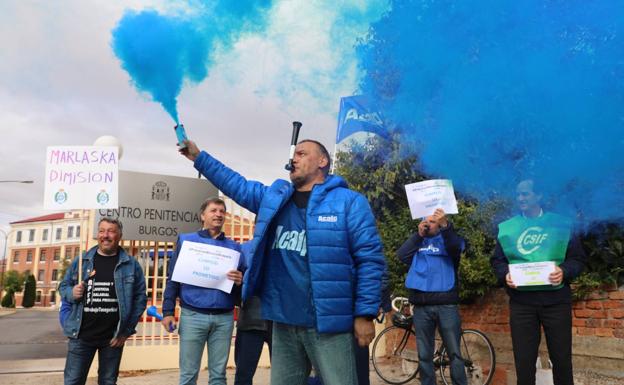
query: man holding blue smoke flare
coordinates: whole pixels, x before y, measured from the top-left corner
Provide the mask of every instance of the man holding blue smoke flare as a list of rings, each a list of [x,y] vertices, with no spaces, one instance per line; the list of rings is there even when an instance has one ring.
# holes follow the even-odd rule
[[[353,341],[354,335],[361,347],[368,345],[374,337],[373,320],[380,306],[382,276],[385,266],[381,243],[372,212],[364,196],[348,189],[345,181],[339,176],[329,175],[330,155],[321,143],[304,139],[295,146],[290,175],[291,183],[279,179],[270,186],[248,180],[198,148],[192,141],[185,141],[187,147],[179,151],[194,163],[195,168],[218,188],[242,206],[258,215],[253,239],[250,243],[250,264],[244,278],[243,299],[256,294],[261,296],[263,318],[273,321],[273,347],[271,385],[304,385],[312,364],[327,385],[357,385]]]
[[[572,222],[568,218],[549,212],[544,212],[541,206],[542,194],[537,191],[534,180],[527,179],[520,182],[516,187],[517,200],[521,214],[499,224],[496,247],[491,263],[499,283],[506,285],[507,292],[510,298],[510,323],[515,365],[518,385],[535,385],[536,363],[541,336],[540,326],[544,329],[550,359],[553,365],[553,377],[555,385],[573,385],[572,354],[572,322],[570,281],[579,276],[585,267],[586,256],[579,239],[572,234]],[[554,271],[548,275],[549,284],[536,286],[517,286],[512,278],[509,266],[515,263],[554,262]]]

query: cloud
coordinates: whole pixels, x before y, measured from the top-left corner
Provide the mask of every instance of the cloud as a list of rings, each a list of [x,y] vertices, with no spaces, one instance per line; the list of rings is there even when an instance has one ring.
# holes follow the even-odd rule
[[[0,133],[4,139],[0,145],[4,160],[0,165],[0,179],[35,179],[35,185],[1,185],[3,199],[0,217],[15,219],[45,214],[42,207],[45,148],[50,145],[89,145],[100,135],[114,135],[121,139],[125,150],[119,166],[126,170],[196,177],[192,164],[177,153],[172,123],[164,110],[133,88],[110,47],[111,32],[128,8],[137,12],[152,8],[165,15],[194,15],[198,6],[208,6],[210,2],[135,1],[91,3],[75,0],[58,3],[3,2],[0,18],[0,44],[3,48],[0,69]],[[386,2],[360,4],[356,1],[341,3],[279,1],[267,11],[265,29],[246,29],[232,41],[229,49],[218,46],[214,53],[214,65],[203,82],[182,89],[178,101],[180,115],[190,137],[227,164],[249,178],[269,183],[277,177],[288,178],[283,166],[287,161],[292,119],[304,122],[301,136],[319,139],[330,147],[334,137],[339,98],[357,89],[358,70],[354,60],[353,46],[356,38],[367,31],[367,23],[380,15]]]

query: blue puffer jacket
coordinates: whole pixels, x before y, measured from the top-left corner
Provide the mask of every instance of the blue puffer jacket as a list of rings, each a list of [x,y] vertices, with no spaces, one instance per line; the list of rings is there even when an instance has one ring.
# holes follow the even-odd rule
[[[146,288],[143,270],[136,259],[128,255],[123,248],[119,248],[119,259],[114,271],[114,279],[119,311],[119,322],[113,337],[122,336],[130,336],[136,332],[135,328],[146,307],[147,298],[146,293]],[[81,325],[83,310],[83,301],[73,299],[72,288],[78,283],[78,257],[73,261],[64,278],[59,285],[59,292],[63,302],[71,303],[71,310],[62,323],[63,331],[66,337],[78,338]],[[82,278],[85,279],[93,269],[93,261],[98,245],[82,255]]]
[[[354,316],[376,316],[380,305],[382,275],[385,268],[385,261],[374,218],[367,201],[361,194],[348,189],[345,181],[339,176],[328,176],[323,184],[315,185],[310,196],[306,213],[306,224],[307,244],[311,278],[313,303],[316,316],[316,329],[322,333],[352,332]],[[206,153],[202,152],[195,161],[195,168],[218,188],[242,206],[257,214],[257,222],[254,233],[254,237],[249,246],[250,256],[248,269],[244,277],[243,300],[259,293],[269,229],[271,223],[280,209],[288,202],[294,191],[292,184],[284,180],[277,180],[270,186],[247,180]]]

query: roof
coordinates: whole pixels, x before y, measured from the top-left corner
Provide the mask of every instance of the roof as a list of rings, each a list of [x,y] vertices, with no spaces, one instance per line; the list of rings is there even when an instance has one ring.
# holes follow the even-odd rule
[[[55,220],[64,219],[65,217],[65,213],[54,213],[56,214],[52,214],[36,217],[30,218],[18,221],[12,222],[10,222],[11,225],[16,224],[26,223],[39,222],[43,222]]]

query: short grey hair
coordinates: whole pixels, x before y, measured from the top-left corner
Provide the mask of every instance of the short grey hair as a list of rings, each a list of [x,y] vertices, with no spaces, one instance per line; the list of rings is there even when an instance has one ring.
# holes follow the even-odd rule
[[[119,219],[115,218],[107,217],[103,217],[99,220],[98,224],[98,228],[102,222],[104,222],[116,225],[121,233],[123,233],[123,227],[122,223]]]

